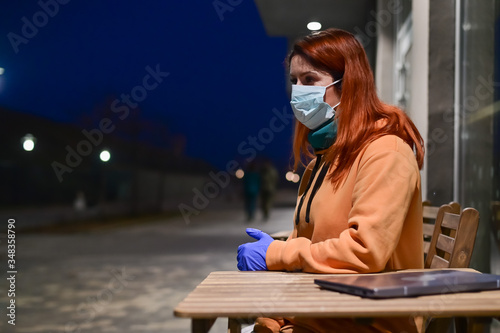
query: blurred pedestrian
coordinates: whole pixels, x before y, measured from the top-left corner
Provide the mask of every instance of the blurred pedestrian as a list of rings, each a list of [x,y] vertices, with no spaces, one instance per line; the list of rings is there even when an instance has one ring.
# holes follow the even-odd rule
[[[244,189],[244,193],[245,209],[246,217],[248,222],[254,220],[256,211],[258,198],[260,189],[260,175],[255,161],[251,161],[248,165],[243,177]]]
[[[75,212],[75,215],[77,219],[81,219],[84,217],[87,206],[87,204],[85,194],[83,191],[77,191],[76,196],[73,203],[73,207]]]
[[[278,180],[278,173],[276,169],[270,160],[265,160],[260,171],[261,179],[260,202],[264,221],[268,220],[271,208],[272,208]]]
[[[73,203],[73,206],[76,212],[80,213],[85,211],[87,206],[85,195],[83,191],[77,191],[75,199]]]

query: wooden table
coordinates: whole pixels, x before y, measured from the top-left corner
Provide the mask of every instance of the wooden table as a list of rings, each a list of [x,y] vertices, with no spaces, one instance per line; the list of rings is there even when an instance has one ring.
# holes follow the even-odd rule
[[[225,271],[212,273],[173,310],[176,317],[192,318],[192,333],[208,332],[217,317],[229,317],[229,332],[241,332],[241,320],[248,320],[263,316],[288,317],[292,316],[319,317],[347,317],[364,318],[408,316],[445,317],[500,317],[500,290],[435,295],[416,297],[375,300],[321,289],[312,282],[315,278],[331,276],[327,274],[290,273],[282,272],[251,272]]]

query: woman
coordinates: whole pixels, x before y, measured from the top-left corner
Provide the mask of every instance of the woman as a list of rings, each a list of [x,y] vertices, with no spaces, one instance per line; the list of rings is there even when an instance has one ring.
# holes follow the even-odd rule
[[[295,44],[288,58],[292,90],[291,105],[297,119],[293,149],[296,168],[305,159],[312,160],[306,168],[300,186],[294,221],[294,229],[287,241],[274,241],[269,235],[251,228],[246,232],[259,241],[241,245],[238,249],[238,269],[243,270],[274,270],[322,273],[369,273],[423,267],[422,207],[419,170],[423,163],[424,148],[423,141],[414,124],[400,109],[382,103],[377,96],[372,73],[363,48],[353,35],[343,30],[329,29],[303,38]],[[375,320],[371,325],[360,325],[349,319],[260,318],[255,327],[256,332],[384,332],[417,331],[412,318]]]

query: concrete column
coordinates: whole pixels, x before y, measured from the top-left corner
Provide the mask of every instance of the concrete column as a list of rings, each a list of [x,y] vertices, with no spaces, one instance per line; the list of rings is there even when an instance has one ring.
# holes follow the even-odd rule
[[[429,110],[428,106],[429,88],[429,4],[429,0],[412,1],[413,29],[413,41],[411,57],[411,82],[410,86],[412,87],[410,103],[411,117],[413,121],[427,145],[428,139],[428,128],[429,124],[428,119]],[[428,170],[427,166],[428,162],[426,157],[421,175],[423,200],[427,199],[427,174]]]
[[[378,91],[379,98],[386,103],[391,104],[395,104],[393,93],[394,54],[394,15],[390,12],[391,20],[385,25],[379,24],[378,26],[375,73],[376,86]],[[388,4],[389,0],[377,0],[377,12],[379,16],[383,11],[387,12]]]

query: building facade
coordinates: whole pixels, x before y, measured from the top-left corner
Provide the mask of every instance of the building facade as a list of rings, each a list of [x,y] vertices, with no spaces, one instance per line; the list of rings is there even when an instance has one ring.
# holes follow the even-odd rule
[[[412,119],[421,133],[426,145],[425,165],[421,173],[423,199],[436,206],[457,200],[463,207],[475,207],[480,213],[480,223],[471,266],[484,272],[490,271],[490,257],[491,249],[498,251],[500,234],[500,119],[499,115],[500,61],[500,24],[498,19],[500,10],[500,0],[473,1],[469,0],[406,0],[294,1],[284,5],[278,0],[255,0],[267,32],[271,36],[286,36],[292,43],[300,34],[304,36],[307,21],[319,21],[324,28],[333,27],[344,29],[354,33],[364,46],[373,67],[379,95],[383,101],[401,106]]]
[[[480,213],[480,224],[471,266],[485,272],[490,270],[490,247],[497,248],[499,243],[500,159],[499,85],[500,46],[499,23],[500,1],[494,0],[477,1],[459,0],[431,1],[427,0],[411,1],[398,1],[398,10],[394,12],[393,25],[379,30],[376,73],[377,83],[381,90],[381,96],[388,102],[401,105],[414,121],[425,139],[427,149],[425,166],[422,172],[423,198],[436,205],[454,201],[461,203],[463,207],[475,207]],[[382,13],[395,1],[379,0],[377,12]],[[386,74],[392,69],[393,76]]]

